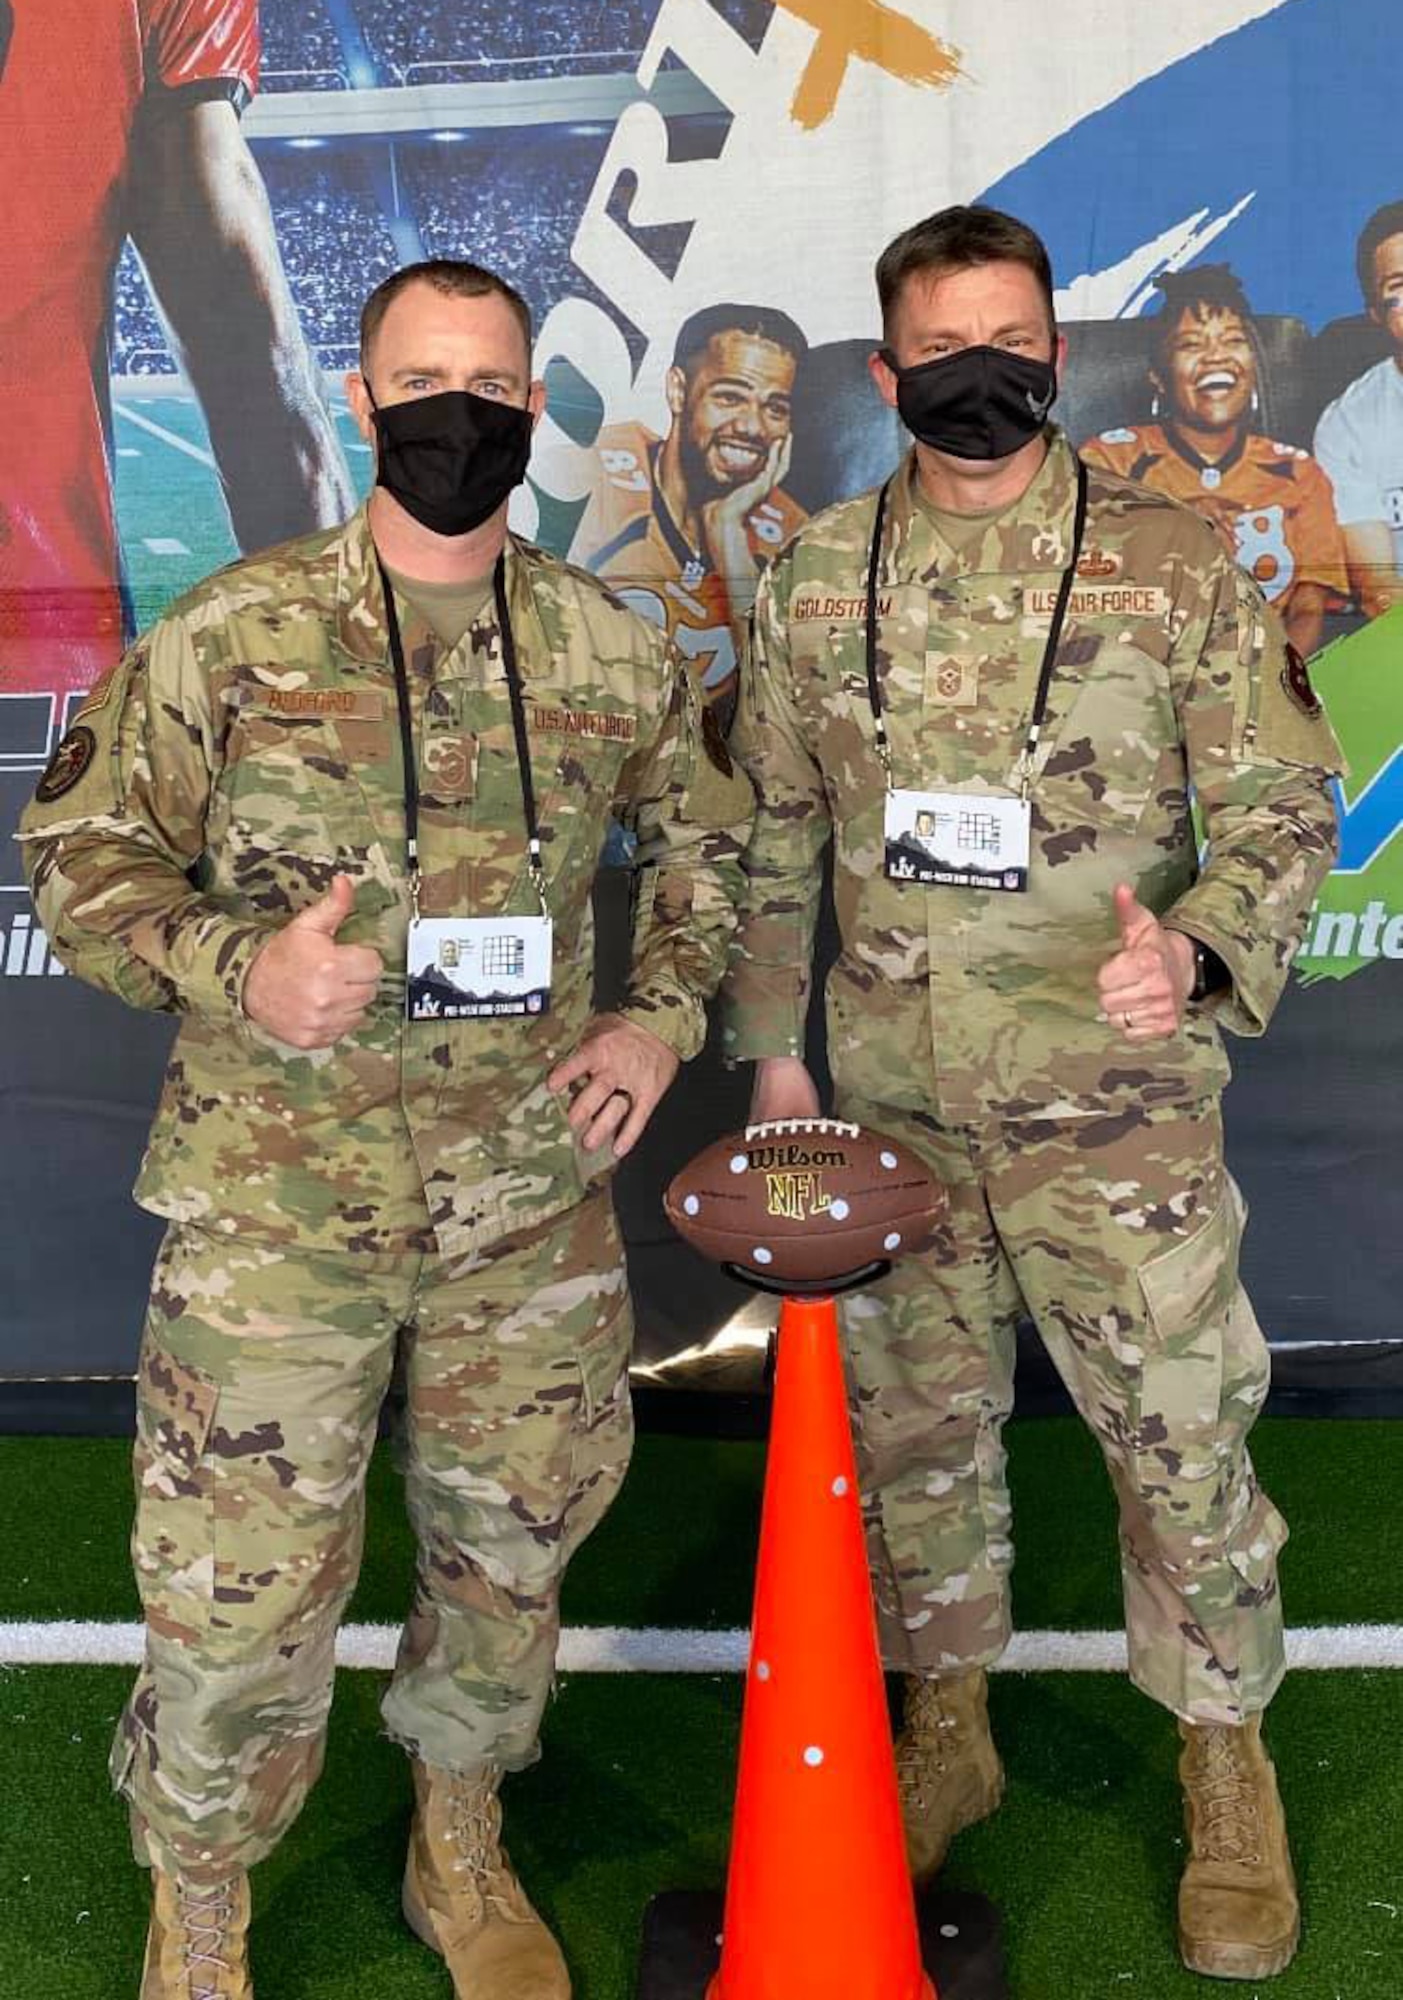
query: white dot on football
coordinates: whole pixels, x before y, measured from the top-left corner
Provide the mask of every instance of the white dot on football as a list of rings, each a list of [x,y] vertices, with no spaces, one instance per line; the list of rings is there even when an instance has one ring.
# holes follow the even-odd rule
[[[730,1171],[734,1174],[740,1174],[747,1170],[748,1163],[746,1155],[736,1154],[730,1160]]]
[[[831,1202],[829,1212],[832,1219],[840,1221],[846,1220],[850,1212],[849,1205],[843,1198],[839,1197]]]
[[[753,1249],[752,1254],[753,1260],[760,1265],[769,1265],[772,1261],[772,1251],[765,1247],[759,1246]]]
[[[684,1202],[684,1212],[690,1216],[694,1216],[699,1213],[701,1205],[699,1198],[694,1194],[687,1196]]]
[[[888,1170],[894,1170],[898,1165],[897,1156],[890,1151],[884,1150],[879,1155],[881,1166]]]
[[[884,1248],[890,1251],[899,1248],[902,1240],[899,1232],[894,1231],[887,1234],[884,1240]]]

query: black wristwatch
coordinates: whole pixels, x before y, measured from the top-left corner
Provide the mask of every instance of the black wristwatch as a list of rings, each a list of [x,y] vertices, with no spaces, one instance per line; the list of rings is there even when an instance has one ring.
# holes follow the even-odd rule
[[[1189,937],[1194,951],[1194,979],[1188,995],[1189,1003],[1199,1004],[1231,982],[1228,969],[1218,954],[1195,938]]]

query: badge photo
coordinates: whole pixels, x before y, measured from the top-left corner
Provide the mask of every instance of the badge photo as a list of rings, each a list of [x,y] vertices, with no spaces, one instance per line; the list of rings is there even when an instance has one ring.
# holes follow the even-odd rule
[[[443,1021],[541,1016],[550,1010],[552,923],[544,916],[505,916],[488,918],[419,918],[410,925],[407,942],[406,1018],[412,1021]]]
[[[966,887],[1008,893],[1026,892],[1031,838],[1031,808],[1026,800],[1010,795],[918,791],[896,788],[887,793],[884,818],[885,874],[891,880],[925,886]]]

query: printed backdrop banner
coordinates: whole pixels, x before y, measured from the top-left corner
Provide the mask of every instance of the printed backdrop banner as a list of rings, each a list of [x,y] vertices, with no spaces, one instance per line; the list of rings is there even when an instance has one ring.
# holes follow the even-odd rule
[[[1403,174],[1394,140],[1403,79],[1395,0],[1180,0],[1171,8],[1079,0],[510,0],[0,0],[0,829],[8,836],[75,703],[133,634],[217,564],[343,516],[367,486],[371,461],[343,394],[365,292],[398,265],[429,255],[467,256],[505,274],[532,303],[549,403],[513,524],[600,574],[677,638],[711,700],[733,693],[735,637],[759,567],[810,513],[885,476],[902,444],[866,373],[878,330],[871,265],[895,231],[951,201],[987,200],[1025,217],[1051,246],[1068,349],[1057,415],[1086,454],[1205,511],[1284,616],[1347,750],[1341,863],[1319,900],[1272,1036],[1234,1049],[1230,1150],[1253,1209],[1246,1270],[1279,1364],[1344,1385],[1403,1381],[1399,1238],[1403,1203],[1403,836]],[[0,1248],[6,1271],[0,1375],[24,1379],[129,1375],[157,1228],[128,1198],[171,1030],[64,977],[29,910],[12,841],[0,866]],[[683,1078],[619,1183],[640,1306],[640,1369],[655,1379],[736,1379],[764,1315],[668,1236],[657,1201],[662,1177],[744,1110],[747,1087],[708,1050]],[[627,876],[606,865],[599,891],[605,986],[617,966]]]

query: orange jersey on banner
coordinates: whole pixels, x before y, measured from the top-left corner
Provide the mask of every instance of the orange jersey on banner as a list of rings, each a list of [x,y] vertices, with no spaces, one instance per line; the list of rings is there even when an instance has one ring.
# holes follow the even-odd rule
[[[110,467],[107,330],[115,265],[123,243],[128,154],[138,116],[156,116],[187,93],[244,103],[256,88],[259,52],[256,0],[44,0],[9,8],[9,34],[0,38],[0,165],[5,193],[0,282],[0,690],[64,690],[88,687],[122,645],[124,621]]]
[[[1088,464],[1097,465],[1184,502],[1213,524],[1241,567],[1254,577],[1266,598],[1282,611],[1292,590],[1301,582],[1318,583],[1343,600],[1348,594],[1343,545],[1329,479],[1305,450],[1249,433],[1238,452],[1216,466],[1192,461],[1178,450],[1160,425],[1112,429],[1087,442],[1080,453]]]
[[[656,487],[656,461],[661,441],[641,424],[623,423],[604,428],[596,444],[597,474],[571,550],[573,558],[610,583],[622,600],[669,631],[695,672],[709,701],[733,692],[737,661],[726,582],[702,553],[689,546]],[[747,540],[759,565],[772,558],[808,516],[782,489],[775,489],[753,509],[747,520]]]

